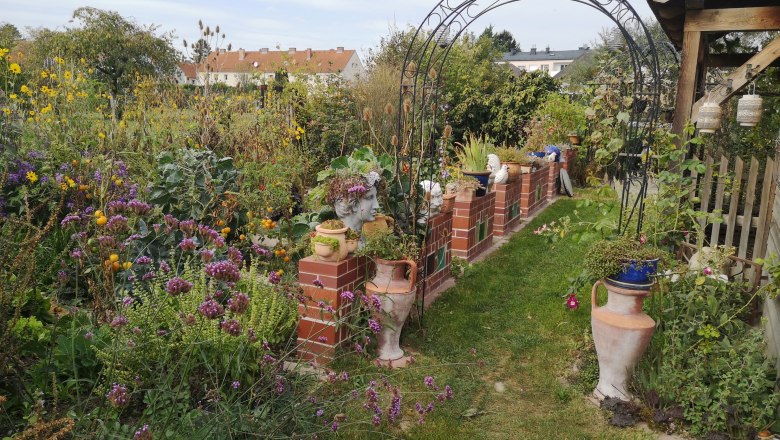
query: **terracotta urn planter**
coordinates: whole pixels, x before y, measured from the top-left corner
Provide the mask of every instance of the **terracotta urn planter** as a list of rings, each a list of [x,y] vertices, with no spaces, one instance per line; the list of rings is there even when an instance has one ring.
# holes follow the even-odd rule
[[[580,136],[576,134],[569,134],[568,137],[569,142],[573,145],[577,146],[580,145],[581,141]]]
[[[522,167],[521,163],[517,162],[503,162],[504,165],[507,165],[509,175],[508,179],[506,183],[513,183],[519,179],[522,172]]]
[[[597,281],[592,288],[592,315],[591,320],[593,337],[599,364],[599,382],[593,393],[600,401],[608,396],[624,400],[631,400],[632,396],[627,389],[627,383],[636,365],[649,344],[655,329],[655,321],[642,310],[644,298],[651,294],[648,290],[629,289],[615,286],[606,281]],[[603,284],[608,292],[608,302],[603,306],[598,308],[598,287]]]
[[[470,201],[474,199],[475,197],[475,192],[477,192],[473,189],[468,188],[464,188],[464,189],[457,190],[459,191],[455,194],[455,201],[461,202],[462,201]]]
[[[348,252],[345,235],[348,229],[347,227],[339,229],[327,229],[320,226],[322,225],[318,225],[314,228],[318,236],[321,236],[333,238],[339,241],[338,251],[335,251],[333,256],[329,257],[334,259],[325,260],[336,262],[343,260],[347,256]],[[315,243],[315,251],[316,253],[317,245],[320,243]]]
[[[333,248],[333,247],[325,243],[316,242],[314,245],[314,252],[317,257],[320,261],[331,262],[338,262],[339,254]]]
[[[441,207],[441,211],[442,213],[446,213],[451,212],[454,206],[455,198],[456,198],[456,194],[445,194],[443,197],[443,202]]]
[[[357,249],[359,240],[357,239],[346,239],[346,243],[347,251],[349,254],[354,253]]]
[[[417,263],[411,260],[399,260],[393,261],[376,258],[376,274],[373,279],[366,284],[366,290],[368,294],[377,295],[381,300],[381,316],[377,316],[381,323],[381,329],[378,335],[378,361],[392,366],[392,362],[404,358],[404,353],[399,344],[400,337],[402,328],[416,298]],[[408,268],[409,278],[405,276]]]

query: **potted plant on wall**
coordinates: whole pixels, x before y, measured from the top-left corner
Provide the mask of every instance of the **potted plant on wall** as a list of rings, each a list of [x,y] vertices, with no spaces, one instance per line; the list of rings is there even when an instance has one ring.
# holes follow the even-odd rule
[[[517,180],[523,172],[527,172],[530,171],[530,166],[531,162],[527,154],[519,149],[511,147],[504,147],[496,149],[496,153],[502,164],[508,165],[509,177],[507,183],[511,183]],[[523,171],[525,166],[528,171]]]
[[[642,241],[624,237],[612,240],[600,240],[594,243],[589,250],[585,262],[585,268],[589,275],[592,282],[603,279],[616,286],[634,289],[649,289],[653,283],[653,277],[657,270],[660,259],[665,255],[664,251]]]
[[[375,264],[375,274],[366,285],[366,293],[380,297],[381,307],[376,317],[382,323],[378,336],[378,361],[389,364],[404,357],[404,353],[399,344],[402,327],[416,298],[417,259],[420,251],[415,235],[396,235],[389,229],[364,235],[364,246],[357,251],[357,255],[368,256]]]
[[[348,229],[342,220],[328,220],[320,224],[315,227],[316,235],[312,240],[316,250],[317,243],[320,243],[320,247],[324,251],[325,243],[335,243],[330,240],[322,240],[316,241],[318,237],[322,237],[329,238],[337,242],[339,246],[330,246],[334,251],[332,255],[324,258],[329,258],[323,261],[337,262],[345,259],[348,253],[346,241],[346,234]]]
[[[474,198],[476,193],[479,189],[484,188],[477,179],[467,176],[462,176],[452,180],[446,184],[446,193],[454,195],[454,201],[470,201]]]
[[[360,234],[349,227],[345,234],[345,239],[348,253],[353,253],[356,251],[360,237]]]
[[[491,172],[486,170],[488,163],[488,155],[495,149],[494,145],[487,135],[480,136],[470,133],[466,144],[456,143],[459,148],[456,153],[463,174],[477,179],[483,188],[477,190],[476,195],[478,197],[485,196],[488,185]]]
[[[321,235],[315,235],[311,240],[311,244],[312,252],[319,260],[329,262],[335,262],[339,261],[339,257],[340,243],[338,239],[329,236]]]

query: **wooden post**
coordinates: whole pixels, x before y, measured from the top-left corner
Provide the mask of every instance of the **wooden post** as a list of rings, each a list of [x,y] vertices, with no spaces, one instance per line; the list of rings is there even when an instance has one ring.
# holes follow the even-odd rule
[[[674,117],[672,127],[672,132],[677,134],[678,138],[677,142],[680,144],[685,141],[682,139],[683,129],[686,124],[691,118],[691,113],[697,88],[698,69],[700,57],[703,53],[702,33],[698,31],[689,31],[685,30],[684,34],[679,76],[678,83]]]

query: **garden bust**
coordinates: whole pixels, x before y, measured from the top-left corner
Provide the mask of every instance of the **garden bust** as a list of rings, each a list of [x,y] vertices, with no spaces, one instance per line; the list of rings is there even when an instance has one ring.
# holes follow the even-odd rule
[[[377,172],[372,171],[364,175],[337,176],[330,182],[327,199],[333,208],[338,218],[344,222],[346,226],[355,231],[360,232],[364,222],[374,221],[379,206],[377,195],[377,186],[381,178]]]

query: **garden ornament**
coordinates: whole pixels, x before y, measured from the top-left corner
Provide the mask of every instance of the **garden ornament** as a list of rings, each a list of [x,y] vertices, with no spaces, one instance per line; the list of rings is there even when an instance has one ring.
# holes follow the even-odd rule
[[[423,204],[420,210],[420,216],[418,220],[419,224],[425,224],[428,220],[428,219],[437,215],[441,212],[441,208],[443,203],[443,192],[440,184],[429,180],[423,180],[420,184],[426,192],[426,203]]]
[[[355,201],[351,201],[343,199],[336,200],[333,205],[334,210],[339,219],[343,221],[347,227],[355,231],[361,231],[363,223],[375,220],[379,204],[377,198],[377,184],[381,178],[379,174],[372,171],[364,176],[367,186],[365,191],[359,199]]]
[[[508,165],[504,164],[503,163],[498,171],[495,176],[494,181],[495,184],[506,184],[509,178],[509,174]]]
[[[488,183],[491,186],[494,182],[496,174],[501,168],[501,164],[500,160],[496,154],[488,154],[488,159],[487,170],[491,172]]]

